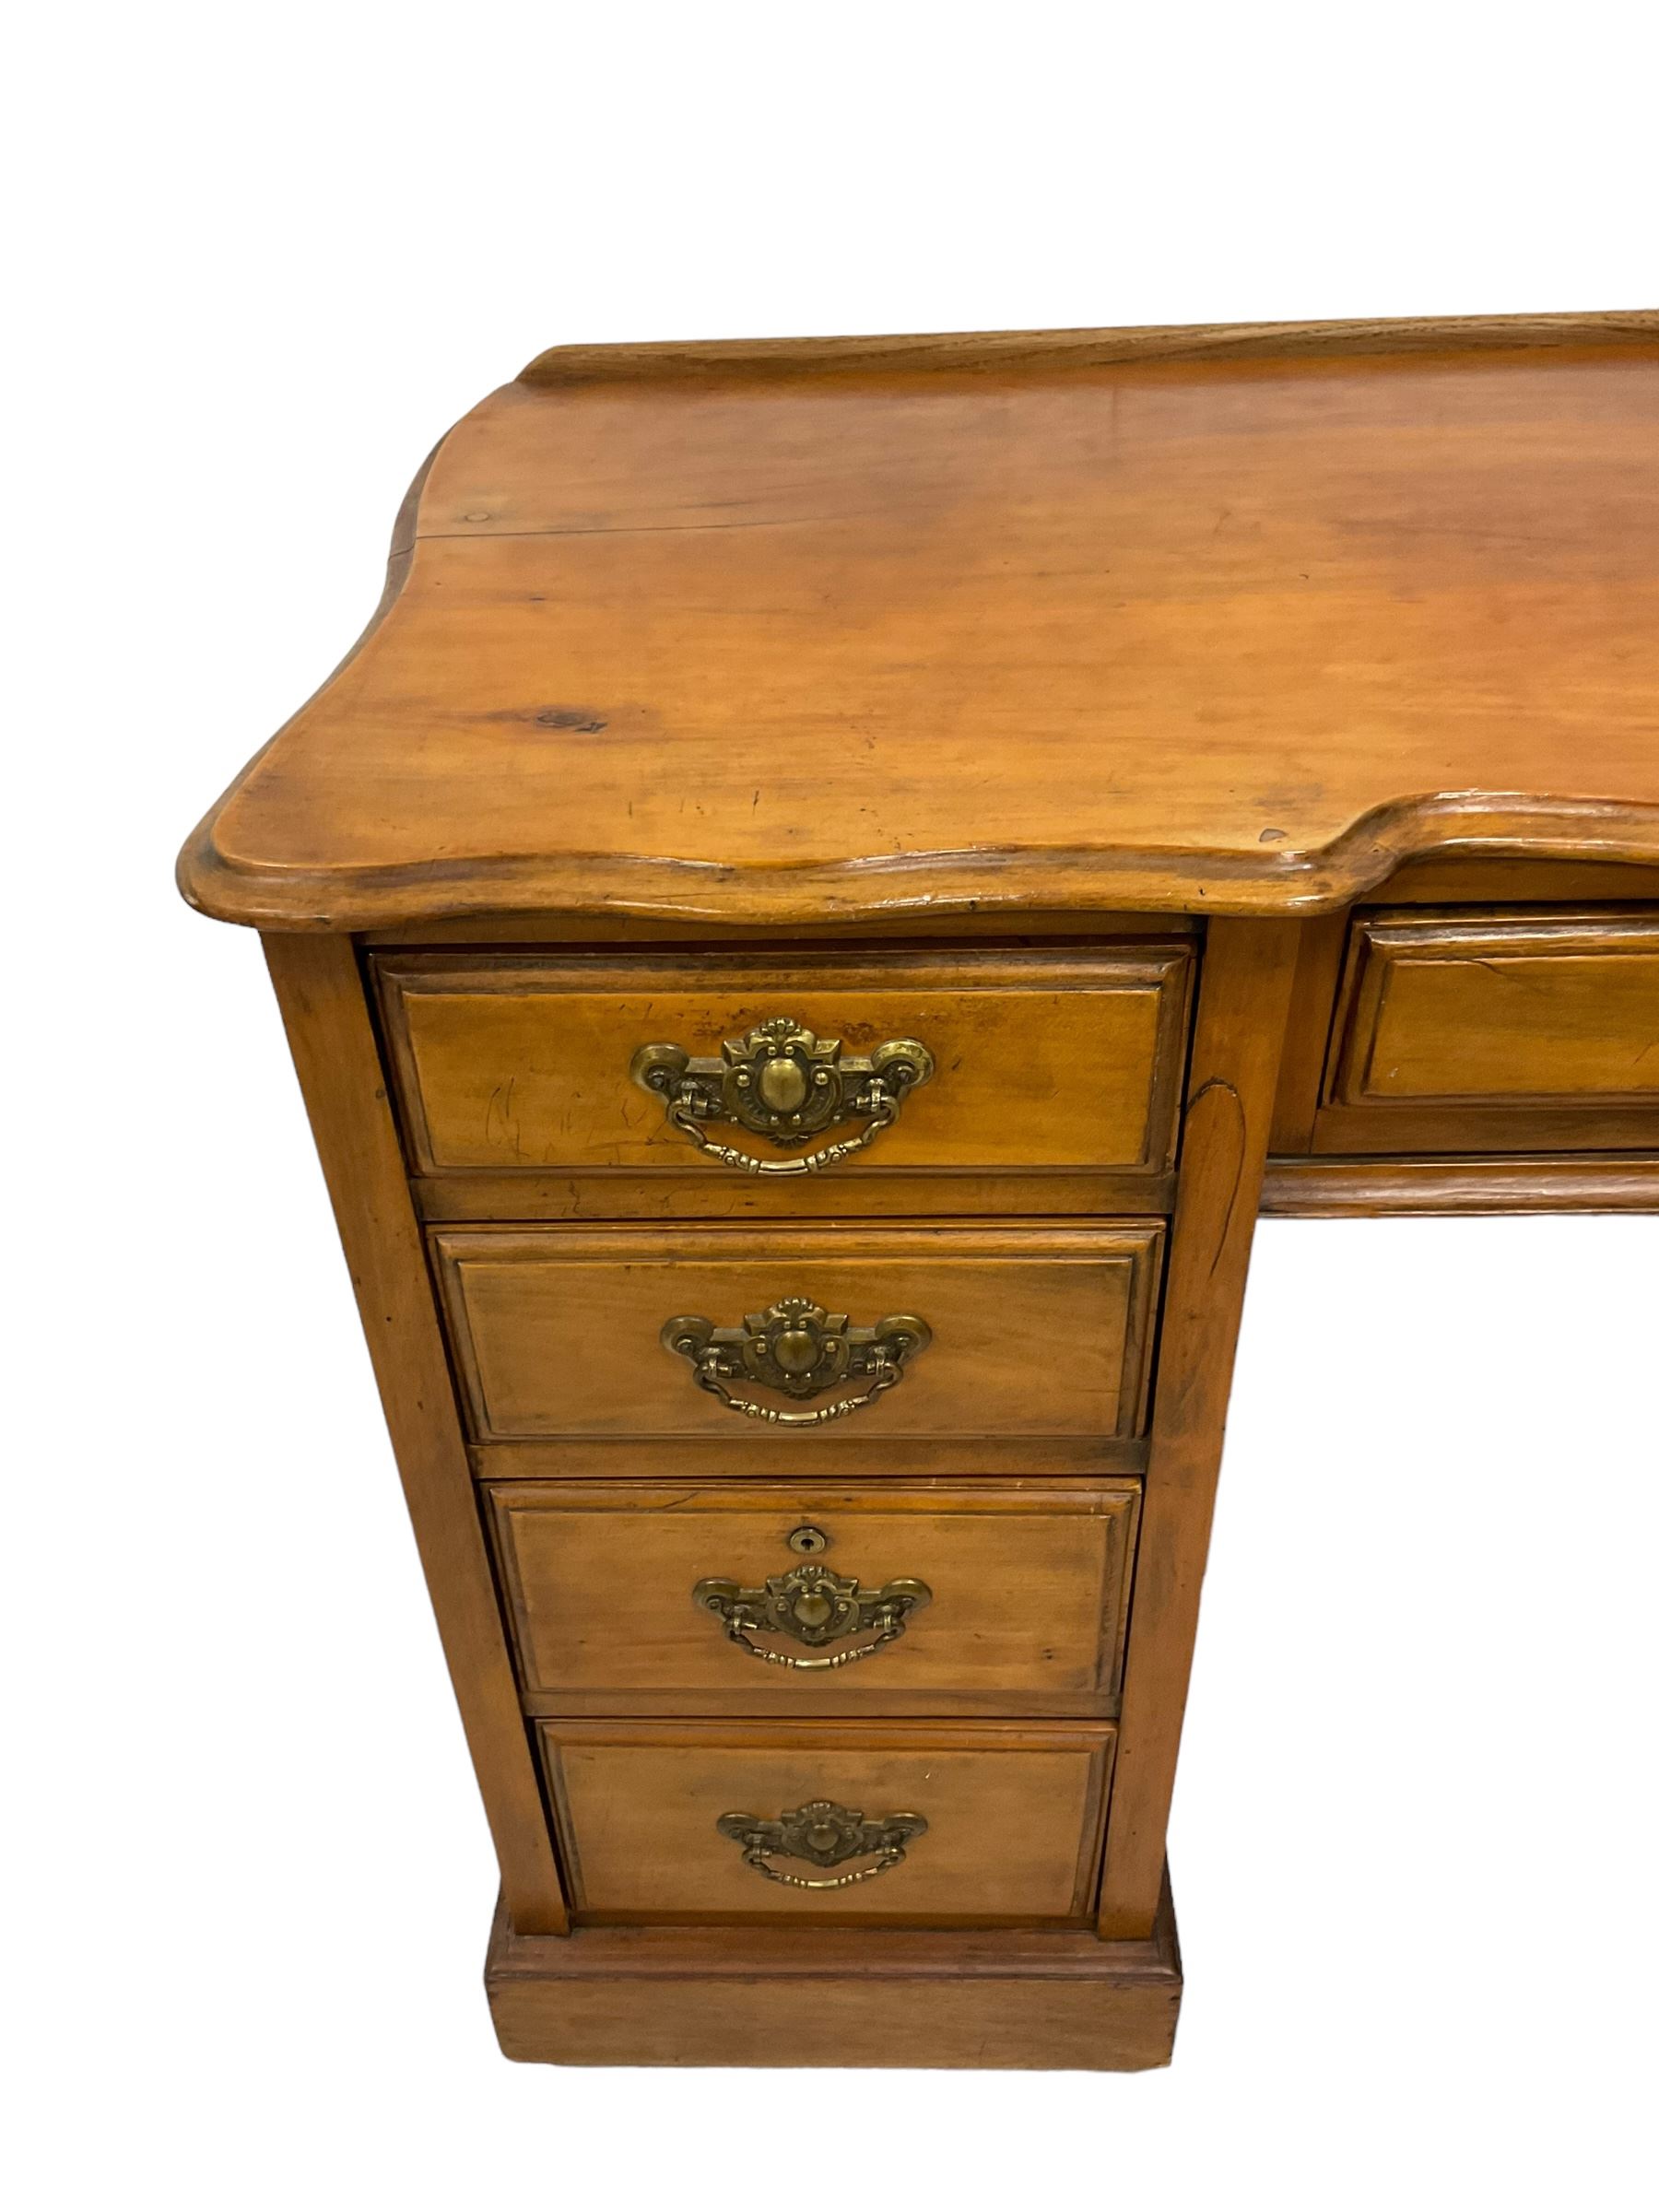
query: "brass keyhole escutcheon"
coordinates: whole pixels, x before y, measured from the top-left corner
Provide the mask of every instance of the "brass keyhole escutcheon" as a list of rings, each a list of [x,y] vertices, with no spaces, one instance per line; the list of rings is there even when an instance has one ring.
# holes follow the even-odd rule
[[[897,1578],[877,1588],[864,1588],[856,1576],[841,1575],[823,1564],[803,1564],[750,1587],[726,1577],[703,1577],[692,1589],[693,1603],[724,1623],[728,1640],[764,1664],[806,1672],[830,1673],[868,1658],[903,1635],[912,1615],[932,1602],[932,1590],[915,1578]],[[814,1524],[801,1524],[784,1538],[788,1550],[808,1559],[830,1548],[829,1533]],[[780,1638],[805,1645],[818,1655],[805,1656],[777,1648]],[[853,1645],[847,1639],[870,1634],[873,1641]],[[831,1653],[819,1649],[837,1642],[847,1647]]]

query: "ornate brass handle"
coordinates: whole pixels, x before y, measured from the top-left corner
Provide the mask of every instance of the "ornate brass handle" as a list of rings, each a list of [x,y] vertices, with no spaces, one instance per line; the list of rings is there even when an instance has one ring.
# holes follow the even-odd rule
[[[888,1040],[865,1057],[843,1057],[840,1040],[822,1039],[792,1017],[774,1017],[739,1039],[725,1040],[719,1057],[695,1057],[675,1043],[644,1044],[632,1055],[631,1079],[665,1100],[667,1121],[712,1159],[751,1174],[802,1174],[820,1171],[861,1151],[897,1119],[906,1094],[931,1079],[935,1063],[925,1047],[914,1040]],[[800,1146],[841,1122],[861,1117],[868,1124],[859,1134],[788,1160],[768,1160],[712,1140],[701,1124],[724,1119],[785,1147]]]
[[[782,1814],[777,1820],[766,1820],[746,1813],[726,1813],[716,1820],[717,1830],[743,1845],[743,1861],[772,1882],[808,1890],[836,1890],[871,1879],[903,1862],[908,1842],[927,1832],[927,1821],[919,1815],[902,1812],[866,1821],[862,1812],[822,1799]],[[770,1863],[772,1856],[792,1857],[828,1870],[857,1857],[871,1863],[837,1875],[814,1877],[783,1873]]]
[[[743,1417],[780,1426],[810,1427],[839,1420],[869,1405],[901,1380],[906,1362],[929,1345],[932,1331],[914,1315],[888,1316],[871,1326],[852,1326],[846,1313],[830,1313],[809,1300],[791,1297],[745,1319],[741,1326],[719,1326],[701,1316],[678,1316],[665,1324],[659,1339],[666,1349],[688,1360],[699,1386]],[[807,1412],[791,1413],[735,1394],[728,1384],[746,1381],[799,1398],[816,1396],[848,1381],[865,1383],[860,1392]]]
[[[841,1576],[820,1565],[804,1564],[750,1588],[725,1578],[704,1578],[693,1587],[693,1603],[724,1621],[727,1639],[762,1662],[798,1671],[831,1671],[868,1657],[903,1634],[910,1615],[931,1602],[932,1591],[922,1582],[902,1577],[874,1590],[861,1591],[856,1578]],[[790,1637],[807,1647],[819,1647],[875,1630],[874,1641],[830,1655],[805,1657],[771,1649],[752,1641],[757,1634]]]

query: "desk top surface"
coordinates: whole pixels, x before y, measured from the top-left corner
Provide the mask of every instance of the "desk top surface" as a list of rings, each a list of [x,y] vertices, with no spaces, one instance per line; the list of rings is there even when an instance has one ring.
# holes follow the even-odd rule
[[[354,929],[530,908],[784,925],[959,909],[1314,912],[1362,895],[1408,854],[1438,848],[1659,861],[1659,313],[1574,318],[557,350],[482,403],[441,443],[400,517],[382,607],[352,656],[241,775],[185,847],[180,881],[205,911],[268,927]]]

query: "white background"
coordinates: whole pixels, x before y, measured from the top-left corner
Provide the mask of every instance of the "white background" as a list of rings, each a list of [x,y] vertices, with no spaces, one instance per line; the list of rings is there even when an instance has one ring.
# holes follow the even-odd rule
[[[169,883],[174,848],[217,790],[334,664],[375,600],[392,514],[434,435],[543,346],[571,340],[1618,307],[1654,300],[1653,15],[1638,7],[859,6],[179,6],[34,8],[10,43],[6,594],[15,634],[7,746],[9,1435],[5,1574],[10,2053],[12,2201],[25,2207],[853,2205],[1626,2206],[1651,2200],[1653,1910],[1654,1222],[1265,1225],[1258,1250],[1171,1849],[1190,1982],[1174,2069],[1156,2077],[596,2073],[511,2067],[496,2054],[478,1983],[493,1870],[308,1136],[253,938],[188,915]]]

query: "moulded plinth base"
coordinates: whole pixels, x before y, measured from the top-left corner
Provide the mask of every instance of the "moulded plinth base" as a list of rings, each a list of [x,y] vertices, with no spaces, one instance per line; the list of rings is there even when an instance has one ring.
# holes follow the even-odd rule
[[[499,1909],[486,1963],[486,1987],[501,2050],[512,2060],[568,2065],[1142,2070],[1170,2063],[1183,1983],[1167,1882],[1157,1925],[1147,1940],[1102,1942],[1087,1931],[935,1931],[767,1927],[582,1928],[567,1937],[516,1936]]]

